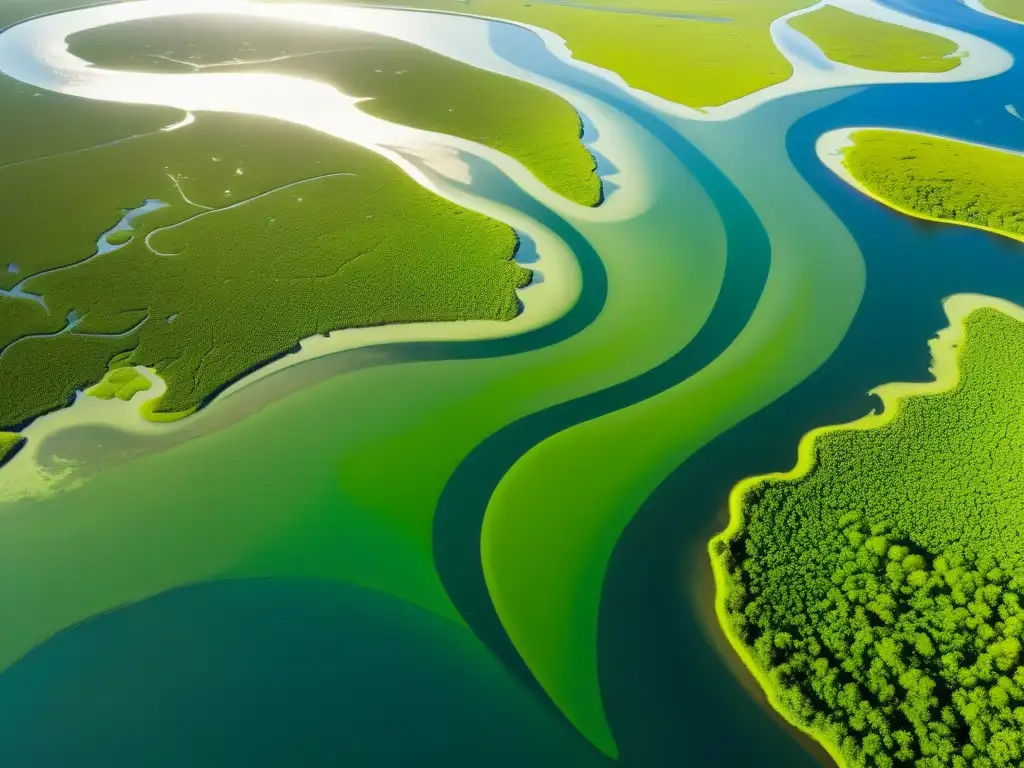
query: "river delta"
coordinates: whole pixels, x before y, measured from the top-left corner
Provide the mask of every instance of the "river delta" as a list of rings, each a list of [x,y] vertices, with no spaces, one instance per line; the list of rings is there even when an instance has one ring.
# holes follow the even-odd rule
[[[425,0],[401,7],[279,0],[137,0],[95,5],[10,0],[0,7],[0,135],[0,250],[0,493],[0,763],[21,766],[214,765],[775,766],[1016,766],[1017,633],[1015,564],[991,543],[986,505],[928,509],[979,534],[952,553],[947,530],[908,522],[949,475],[909,484],[905,500],[853,492],[895,462],[851,473],[845,457],[892,449],[914,478],[927,478],[898,441],[941,441],[942,411],[971,380],[972,448],[959,457],[995,497],[1013,485],[1013,457],[977,469],[1008,410],[984,406],[998,388],[1019,389],[1012,375],[1024,286],[1015,168],[1024,137],[1016,106],[1024,38],[1004,5],[937,0],[653,0],[650,4]],[[858,665],[884,659],[898,674],[864,679],[813,661],[824,645],[841,665],[852,643],[831,640],[822,615],[778,585],[806,574],[818,600],[869,607]],[[929,613],[913,590],[973,589],[947,638],[918,639]],[[926,680],[941,677],[928,645],[960,654],[930,716]],[[811,526],[808,511],[827,506],[822,486],[863,499],[864,510],[832,508]],[[986,663],[964,650],[987,609]],[[822,439],[843,469],[807,458]],[[888,706],[898,684],[917,711]],[[917,649],[898,665],[887,642]],[[784,476],[787,490],[750,495]],[[859,720],[854,699],[880,702]]]

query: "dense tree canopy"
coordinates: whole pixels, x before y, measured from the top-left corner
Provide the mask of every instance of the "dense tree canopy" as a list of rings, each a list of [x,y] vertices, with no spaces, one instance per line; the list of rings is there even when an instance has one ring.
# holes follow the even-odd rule
[[[741,528],[715,551],[728,573],[727,610],[735,635],[747,646],[789,715],[835,747],[849,766],[891,766],[996,768],[1024,764],[1024,661],[1021,657],[1024,623],[1024,324],[994,309],[978,309],[965,320],[965,340],[958,351],[960,381],[951,391],[903,399],[894,419],[875,429],[841,429],[824,433],[816,440],[813,467],[800,478],[763,480],[744,498]]]
[[[1024,196],[1024,157],[1018,154],[938,137],[896,130],[866,129],[852,133],[854,145],[844,150],[844,163],[852,175],[869,190],[883,200],[910,213],[925,217],[983,227],[1017,237],[1024,236],[1024,211],[1020,203]]]

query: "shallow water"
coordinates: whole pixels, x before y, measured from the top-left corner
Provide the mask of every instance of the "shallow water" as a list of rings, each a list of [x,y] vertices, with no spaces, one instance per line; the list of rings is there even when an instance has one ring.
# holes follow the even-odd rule
[[[886,381],[927,377],[928,339],[944,322],[940,300],[950,293],[972,291],[1024,302],[1024,251],[984,233],[911,221],[858,195],[819,162],[813,144],[827,129],[860,124],[906,127],[1021,149],[1024,133],[1003,107],[1022,84],[1016,70],[973,84],[875,86],[793,96],[723,124],[692,123],[658,113],[605,79],[567,66],[523,29],[493,24],[487,38],[494,53],[608,108],[630,127],[653,196],[647,208],[622,221],[603,221],[552,208],[484,159],[471,160],[471,190],[540,222],[574,250],[584,276],[580,299],[558,322],[511,339],[390,345],[320,358],[281,371],[210,407],[204,428],[165,438],[90,426],[56,433],[43,453],[58,468],[62,457],[92,455],[82,487],[0,508],[0,604],[11,631],[0,645],[0,663],[9,664],[62,627],[122,604],[135,605],[57,636],[0,676],[0,718],[10,738],[0,738],[10,764],[65,765],[62,743],[107,766],[118,732],[138,734],[130,746],[146,765],[186,743],[166,731],[183,722],[202,765],[242,751],[256,761],[401,759],[420,764],[587,765],[604,761],[586,740],[616,748],[624,765],[815,765],[818,761],[749,693],[719,649],[708,613],[705,542],[723,524],[727,490],[742,477],[792,466],[799,437],[814,426],[848,420],[872,408],[867,389]],[[1024,48],[1005,26],[952,1],[887,4],[971,32],[1016,52]],[[161,593],[185,583],[225,577],[312,577],[390,593],[401,601],[345,587],[253,580]],[[371,663],[354,689],[345,659],[364,658],[375,644],[402,672]],[[471,662],[486,670],[487,691],[462,680]],[[78,723],[81,703],[102,687],[109,694]],[[445,715],[425,736],[413,713]],[[387,632],[376,629],[396,614],[420,617]],[[267,727],[244,733],[237,708]],[[599,686],[610,742],[588,686]],[[56,731],[70,734],[66,743],[42,737]],[[314,712],[336,712],[328,727]],[[633,195],[627,177],[615,195]]]

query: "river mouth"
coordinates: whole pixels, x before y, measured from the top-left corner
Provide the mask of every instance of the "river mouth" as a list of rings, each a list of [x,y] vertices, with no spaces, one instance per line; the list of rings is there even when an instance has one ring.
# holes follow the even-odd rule
[[[872,405],[866,391],[881,381],[921,378],[926,368],[921,341],[941,325],[941,296],[965,289],[1024,301],[1024,269],[1017,251],[972,233],[943,230],[926,234],[838,185],[812,151],[818,136],[844,124],[901,124],[1012,146],[1015,119],[1002,108],[1019,79],[1013,70],[981,83],[941,85],[969,106],[953,117],[933,99],[935,85],[875,85],[860,91],[798,95],[723,124],[691,124],[649,108],[648,100],[559,62],[521,28],[493,25],[483,37],[492,56],[513,66],[570,89],[599,125],[623,127],[633,145],[607,157],[623,174],[606,213],[572,211],[485,157],[465,192],[511,208],[568,248],[579,269],[579,294],[545,324],[515,338],[387,344],[322,355],[240,389],[194,422],[196,433],[158,450],[143,449],[173,433],[144,435],[98,423],[55,432],[49,439],[50,469],[59,472],[60,458],[102,443],[110,451],[89,482],[39,500],[0,506],[0,551],[42,596],[49,624],[4,650],[10,662],[61,628],[127,603],[135,607],[65,632],[0,676],[0,698],[12,712],[28,694],[78,701],[94,684],[71,657],[113,639],[151,655],[143,668],[172,675],[173,630],[195,607],[224,605],[197,588],[154,598],[181,583],[300,575],[367,587],[456,622],[466,620],[498,666],[494,674],[512,692],[494,696],[507,710],[480,714],[489,734],[508,710],[528,720],[537,704],[560,745],[522,758],[535,765],[607,763],[551,704],[491,603],[480,561],[479,539],[493,487],[536,446],[585,423],[633,408],[695,377],[738,344],[758,306],[768,306],[786,262],[822,281],[866,267],[863,301],[850,280],[828,309],[850,313],[831,336],[812,336],[824,361],[803,357],[789,338],[775,360],[801,370],[766,404],[696,447],[677,471],[670,468],[621,527],[602,587],[596,653],[607,718],[625,766],[669,766],[687,754],[697,765],[822,764],[755,702],[709,637],[705,607],[709,586],[691,576],[730,487],[742,477],[791,465],[798,437],[812,427],[862,414]],[[80,616],[45,596],[47,577],[73,586],[85,550],[105,580],[124,584]],[[817,237],[838,244],[830,253],[837,263],[817,272],[813,249],[792,244],[806,234],[799,206],[767,205],[774,178],[797,198],[838,215]],[[306,599],[254,580],[242,589],[268,593],[246,604],[245,618],[282,612]],[[67,524],[73,512],[85,521],[72,548],[29,520],[40,513]],[[437,687],[452,673],[450,662],[424,642],[417,669]],[[77,692],[38,691],[54,662],[46,654],[62,656]],[[58,732],[70,726],[68,712],[55,708],[31,726]],[[69,562],[55,577],[16,550],[31,540],[40,563]],[[983,23],[953,11],[945,21],[983,35],[992,33]],[[110,708],[96,749],[130,716]],[[743,143],[774,154],[771,164],[737,159]],[[155,624],[144,646],[132,624],[140,610]],[[226,418],[228,405],[252,397],[245,418]],[[523,294],[560,284],[557,275],[542,266],[546,279]],[[19,593],[5,586],[0,604],[15,605]],[[128,683],[127,667],[110,666],[112,678]],[[281,665],[296,671],[324,653]],[[452,179],[427,177],[429,183],[459,188]],[[87,575],[79,594],[99,594]],[[308,623],[310,635],[322,630],[323,616]],[[13,753],[12,765],[35,753]]]

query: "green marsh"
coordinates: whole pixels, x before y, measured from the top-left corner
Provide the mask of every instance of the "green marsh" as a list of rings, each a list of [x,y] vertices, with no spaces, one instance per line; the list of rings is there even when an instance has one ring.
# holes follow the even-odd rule
[[[815,11],[795,17],[789,22],[790,26],[815,41],[830,60],[864,69],[891,72],[945,72],[956,68],[960,62],[957,43],[938,36],[913,29],[872,19],[832,6],[825,6]]]
[[[536,86],[469,66],[411,44],[374,34],[244,18],[207,16],[131,21],[72,35],[69,46],[76,55],[107,68],[122,67],[136,71],[186,73],[202,67],[211,72],[271,72],[306,77],[333,84],[349,96],[370,99],[359,106],[371,115],[396,123],[476,141],[519,160],[553,190],[582,205],[593,206],[601,200],[601,187],[593,157],[579,141],[583,128],[575,109],[557,96]]]
[[[100,104],[95,108],[129,116],[120,135],[103,122],[84,124],[88,140],[60,140],[45,131],[35,140],[22,141],[3,167],[5,217],[17,224],[0,232],[0,253],[17,254],[20,273],[0,275],[1,285],[43,298],[0,298],[0,349],[7,348],[0,363],[0,426],[15,428],[70,401],[75,392],[102,379],[112,356],[131,352],[129,364],[151,367],[168,382],[168,391],[152,409],[151,419],[191,412],[245,372],[293,349],[300,339],[345,328],[401,323],[480,319],[509,320],[520,312],[516,290],[529,283],[532,273],[511,261],[518,242],[510,227],[452,204],[420,187],[392,164],[368,150],[288,124],[255,118],[203,113],[194,124],[166,133],[158,129],[181,120],[179,111]],[[259,61],[236,69],[330,79],[351,95],[368,98],[364,109],[382,118],[477,141],[518,159],[553,189],[584,205],[597,204],[602,193],[593,158],[580,142],[581,119],[566,102],[542,89],[469,67],[417,47],[377,36],[233,19],[176,19],[118,25],[72,36],[71,50],[103,66],[178,72],[197,69],[185,59],[206,64],[243,57]],[[4,83],[27,108],[17,121],[19,134],[31,135],[53,108],[81,106],[81,101]],[[108,237],[117,250],[96,256],[96,237],[143,197],[167,204],[135,222],[135,231]],[[47,194],[69,177],[92,180],[57,197]],[[64,328],[72,311],[79,319],[74,327]]]

